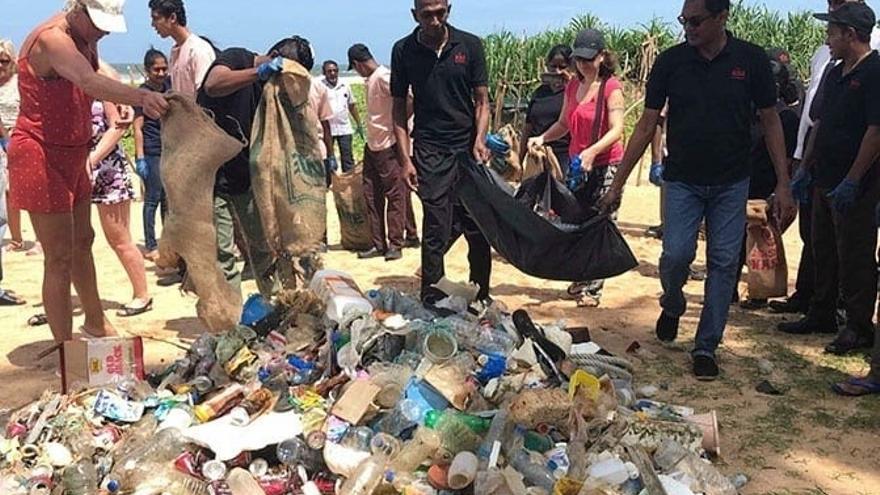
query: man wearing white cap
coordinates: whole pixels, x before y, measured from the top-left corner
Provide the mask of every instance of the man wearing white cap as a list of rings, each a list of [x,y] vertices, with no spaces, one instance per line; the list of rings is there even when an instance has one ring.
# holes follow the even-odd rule
[[[8,166],[12,206],[29,212],[37,236],[45,252],[43,289],[42,295],[50,327],[58,343],[72,339],[72,312],[70,285],[75,285],[85,316],[82,332],[94,336],[114,335],[114,329],[104,316],[97,288],[94,262],[91,251],[94,234],[90,221],[91,184],[85,167],[92,139],[91,108],[94,99],[141,107],[150,118],[160,118],[167,109],[167,102],[161,94],[132,88],[97,73],[98,65],[97,42],[111,32],[124,32],[126,28],[123,12],[124,0],[72,0],[67,2],[65,11],[44,22],[29,35],[22,47],[19,64],[20,111],[9,147]]]

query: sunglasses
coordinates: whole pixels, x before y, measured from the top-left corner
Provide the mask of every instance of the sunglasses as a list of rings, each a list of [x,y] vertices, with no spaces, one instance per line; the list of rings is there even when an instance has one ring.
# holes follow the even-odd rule
[[[0,65],[8,65],[12,63],[12,60],[10,59],[0,59]]]
[[[678,22],[683,26],[688,26],[693,28],[697,28],[701,26],[705,21],[715,16],[711,14],[703,16],[696,16],[688,17],[681,15],[677,18]]]

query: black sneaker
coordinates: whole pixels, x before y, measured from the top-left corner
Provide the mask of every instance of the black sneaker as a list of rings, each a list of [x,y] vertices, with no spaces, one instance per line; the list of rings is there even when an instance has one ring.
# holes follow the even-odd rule
[[[826,334],[836,334],[839,330],[836,322],[832,320],[822,321],[806,317],[800,320],[792,322],[782,322],[777,325],[777,329],[782,332],[793,335]]]
[[[663,238],[663,225],[656,225],[658,226],[653,226],[646,228],[645,235],[650,238],[661,239]]]
[[[385,261],[394,261],[402,259],[403,255],[400,249],[389,249],[385,254]]]
[[[360,259],[368,259],[377,258],[385,256],[385,253],[375,248],[368,249],[370,250],[360,252],[356,255]]]
[[[657,320],[656,329],[656,336],[660,341],[669,343],[674,342],[678,335],[679,319],[670,316],[663,312]]]
[[[720,371],[715,359],[711,357],[703,355],[694,356],[693,363],[693,371],[696,378],[701,381],[713,381],[718,378]]]
[[[421,242],[419,238],[417,237],[413,237],[405,239],[403,247],[406,248],[417,248],[421,247]]]
[[[771,301],[769,304],[769,308],[771,312],[779,314],[796,314],[800,313],[805,314],[809,311],[809,305],[808,301],[804,301],[799,298],[791,297],[782,301]]]

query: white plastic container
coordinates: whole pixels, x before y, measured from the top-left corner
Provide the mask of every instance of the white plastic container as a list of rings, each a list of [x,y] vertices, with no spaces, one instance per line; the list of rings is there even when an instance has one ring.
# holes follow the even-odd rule
[[[359,288],[351,276],[345,273],[331,270],[322,270],[315,274],[310,284],[309,288],[326,303],[326,315],[329,320],[337,323],[341,322],[346,312],[352,309],[362,310],[368,313],[373,312],[373,306]]]
[[[613,487],[617,487],[626,482],[629,478],[629,473],[625,464],[617,458],[602,461],[591,466],[588,472],[590,477],[601,481]]]
[[[448,472],[448,486],[454,490],[462,490],[474,482],[477,473],[478,465],[478,459],[472,452],[460,452],[454,459]]]

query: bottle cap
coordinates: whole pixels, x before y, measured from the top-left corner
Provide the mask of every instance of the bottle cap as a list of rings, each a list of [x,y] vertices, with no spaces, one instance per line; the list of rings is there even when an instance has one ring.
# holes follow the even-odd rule
[[[425,415],[424,422],[425,426],[431,429],[435,429],[443,413],[441,411],[433,410],[429,410]]]

